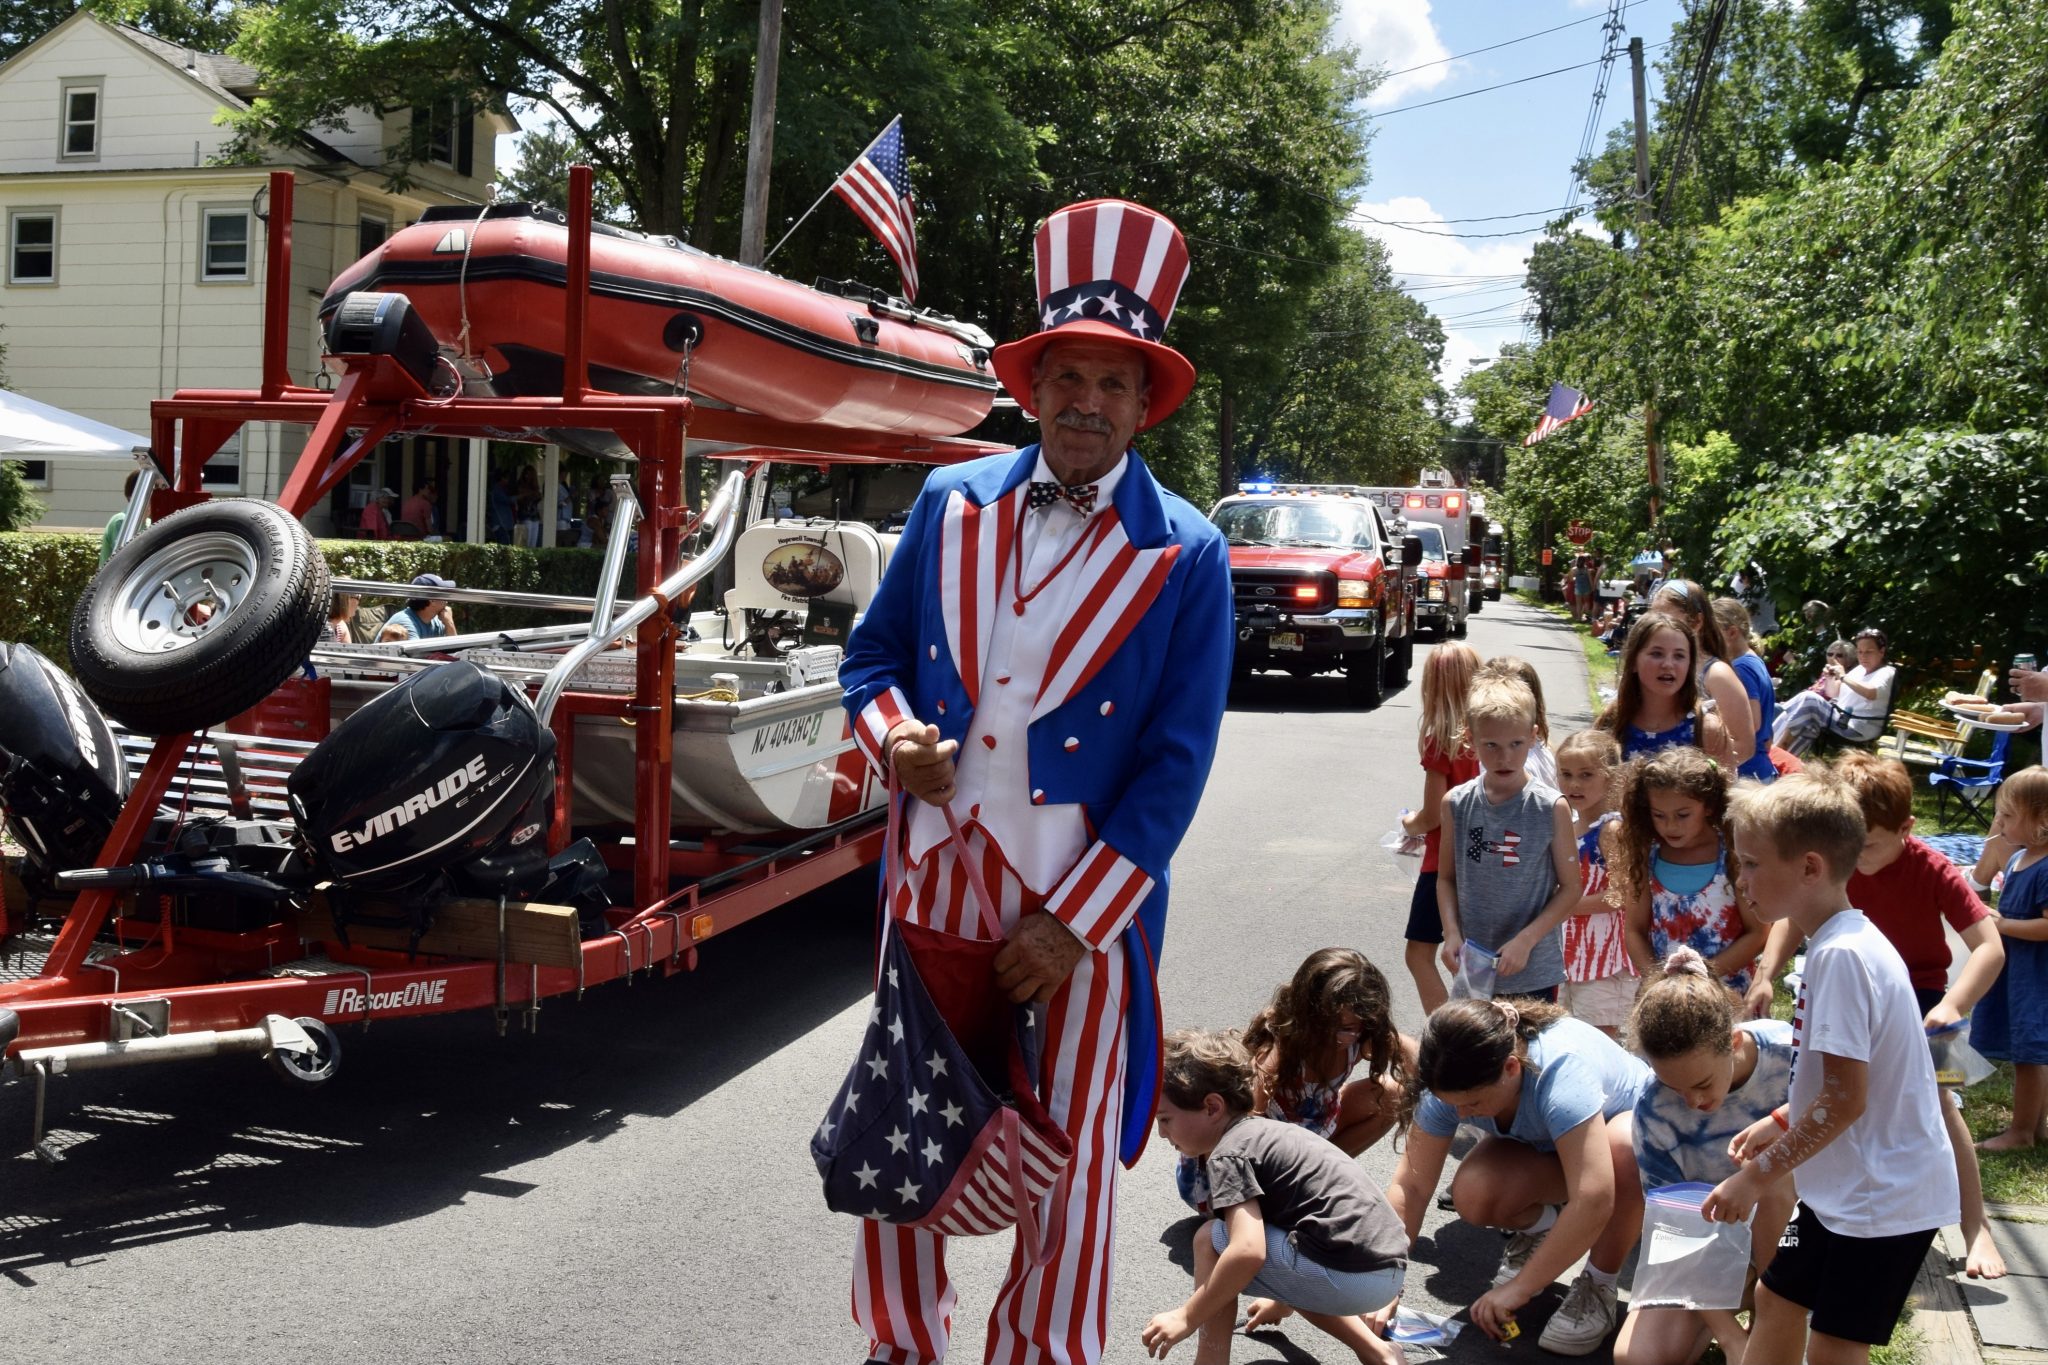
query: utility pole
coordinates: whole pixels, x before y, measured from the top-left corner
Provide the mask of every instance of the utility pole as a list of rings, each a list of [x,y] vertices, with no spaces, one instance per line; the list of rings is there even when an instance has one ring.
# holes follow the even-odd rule
[[[1652,223],[1644,47],[1641,37],[1633,37],[1629,45],[1632,82],[1634,121],[1635,185],[1638,233],[1637,252],[1639,256]],[[1655,531],[1661,517],[1661,501],[1658,491],[1662,484],[1661,453],[1658,441],[1658,418],[1655,390],[1655,376],[1647,376],[1651,392],[1644,409],[1647,474],[1651,491],[1649,502],[1651,530]]]
[[[757,57],[750,128],[739,261],[748,265],[760,265],[764,258],[769,177],[774,129],[783,0],[761,0]]]

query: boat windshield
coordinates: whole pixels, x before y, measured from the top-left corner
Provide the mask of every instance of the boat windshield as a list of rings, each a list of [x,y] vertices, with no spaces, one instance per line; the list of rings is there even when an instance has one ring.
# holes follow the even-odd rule
[[[1375,549],[1377,544],[1371,511],[1363,502],[1305,498],[1235,501],[1219,507],[1211,518],[1232,544],[1311,546],[1350,549]]]

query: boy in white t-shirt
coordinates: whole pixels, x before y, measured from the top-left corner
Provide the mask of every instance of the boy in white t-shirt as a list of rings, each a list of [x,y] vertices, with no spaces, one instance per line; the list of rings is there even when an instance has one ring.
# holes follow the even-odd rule
[[[1866,829],[1856,793],[1831,774],[1811,768],[1766,787],[1742,790],[1729,810],[1738,860],[1738,890],[1766,923],[1789,918],[1808,938],[1806,965],[1794,1019],[1794,1063],[1788,1104],[1738,1135],[1730,1149],[1742,1168],[1712,1192],[1702,1210],[1720,1221],[1742,1221],[1765,1192],[1797,1173],[1798,1209],[1756,1291],[1756,1312],[1747,1358],[1762,1361],[1867,1362],[1870,1346],[1888,1341],[1936,1231],[1959,1218],[1959,1194],[1931,1060],[1909,974],[1895,947],[1847,898],[1847,885],[1862,853]]]

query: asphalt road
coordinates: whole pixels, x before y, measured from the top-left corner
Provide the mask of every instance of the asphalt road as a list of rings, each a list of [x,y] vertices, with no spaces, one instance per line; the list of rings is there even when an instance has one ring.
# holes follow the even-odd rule
[[[132,1074],[59,1079],[50,1094],[70,1159],[52,1170],[23,1155],[0,1164],[0,1362],[291,1362],[682,1361],[737,1365],[835,1365],[863,1358],[847,1309],[852,1224],[823,1210],[806,1144],[857,1043],[865,1016],[872,893],[845,882],[710,945],[696,974],[597,990],[580,1004],[549,1004],[537,1035],[497,1039],[486,1017],[390,1022],[345,1034],[341,1074],[319,1092],[289,1092],[247,1058]],[[1178,858],[1162,975],[1169,1025],[1239,1026],[1310,950],[1336,943],[1360,948],[1388,971],[1404,1030],[1421,1022],[1400,958],[1409,881],[1376,844],[1421,790],[1414,748],[1419,682],[1367,713],[1346,707],[1336,678],[1299,681],[1267,674],[1234,695],[1202,810]],[[1192,1220],[1173,1192],[1169,1149],[1158,1141],[1121,1186],[1109,1362],[1141,1361],[1138,1332],[1149,1315],[1186,1297]],[[1579,647],[1557,620],[1510,602],[1489,604],[1470,629],[1480,653],[1518,652],[1538,666],[1559,736],[1587,722]],[[1409,1305],[1448,1313],[1482,1293],[1498,1258],[1499,1236],[1432,1213],[1408,1280]],[[956,1242],[949,1258],[960,1292],[955,1359],[975,1360],[1006,1242]],[[1327,1337],[1300,1325],[1238,1341],[1238,1361],[1335,1362]],[[1524,1313],[1524,1337],[1506,1349],[1468,1332],[1452,1360],[1548,1359],[1533,1342],[1556,1291]],[[0,1146],[18,1151],[29,1125],[29,1088],[0,1088]],[[1394,1155],[1385,1142],[1360,1158],[1378,1180],[1391,1174]]]

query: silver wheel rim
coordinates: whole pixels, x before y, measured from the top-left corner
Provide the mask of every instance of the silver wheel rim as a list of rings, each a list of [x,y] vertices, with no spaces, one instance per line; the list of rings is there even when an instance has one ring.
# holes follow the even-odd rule
[[[191,646],[223,626],[247,599],[256,582],[257,561],[254,547],[244,538],[225,532],[196,532],[170,542],[124,576],[114,591],[110,626],[115,639],[128,651],[157,655]]]

